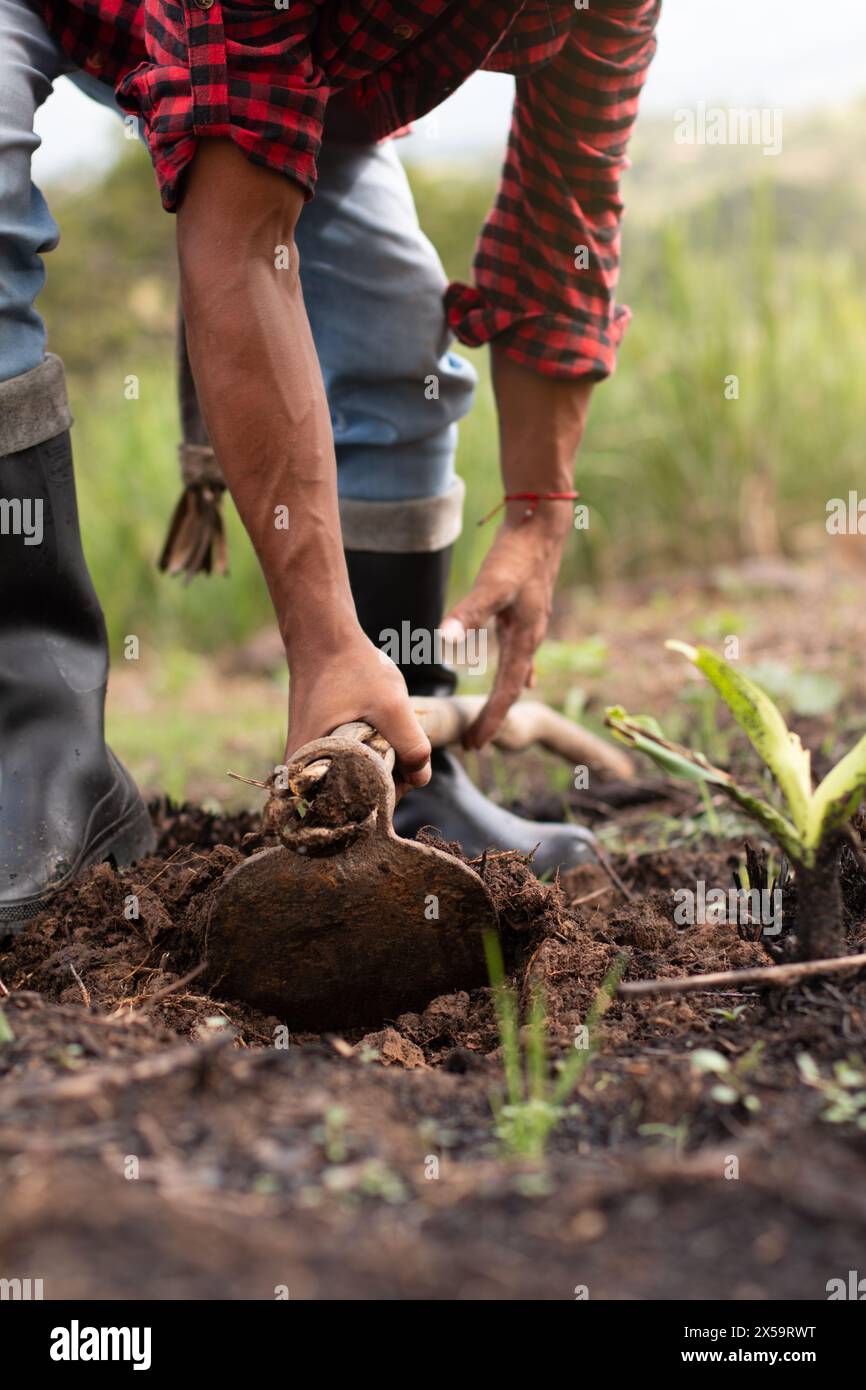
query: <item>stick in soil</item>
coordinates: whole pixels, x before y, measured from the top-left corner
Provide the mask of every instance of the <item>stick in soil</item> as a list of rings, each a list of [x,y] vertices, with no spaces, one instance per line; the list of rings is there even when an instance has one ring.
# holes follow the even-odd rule
[[[857,971],[866,968],[866,952],[849,956],[765,967],[758,967],[677,978],[661,978],[619,984],[618,995],[632,998],[653,995],[686,993],[707,990],[714,991],[720,987],[750,984],[779,988],[784,988],[795,984],[802,979],[837,973],[847,970]]]
[[[570,902],[569,906],[572,908],[583,905],[613,891],[616,885],[610,884],[597,889],[589,893]],[[568,938],[562,938],[564,941]]]
[[[628,902],[634,901],[634,895],[617,873],[609,857],[600,845],[595,845],[595,853],[599,863],[614,885],[623,895]]]
[[[89,993],[79,973],[73,964],[70,964],[70,969],[81,991],[86,1010],[91,1010],[91,1001]]]
[[[131,1020],[144,1013],[154,1005],[185,987],[189,983],[203,973],[206,968],[206,962],[202,962],[189,972],[151,995],[143,995],[135,999],[125,1000],[119,1005],[112,1016]]]

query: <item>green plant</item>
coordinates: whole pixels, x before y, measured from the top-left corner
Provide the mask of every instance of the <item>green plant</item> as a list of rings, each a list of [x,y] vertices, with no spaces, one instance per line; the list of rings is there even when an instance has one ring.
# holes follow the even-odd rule
[[[866,1130],[866,1067],[860,1058],[852,1058],[834,1063],[832,1077],[826,1078],[822,1076],[816,1063],[808,1054],[800,1054],[797,1058],[798,1069],[804,1083],[818,1090],[828,1103],[821,1117],[825,1122],[837,1124],[852,1123],[862,1130]]]
[[[748,1004],[739,1004],[729,1009],[723,1008],[710,1008],[709,1013],[720,1017],[723,1021],[733,1023],[738,1021],[740,1017],[748,1008]]]
[[[748,737],[774,779],[784,801],[784,813],[738,784],[730,774],[714,766],[701,754],[667,740],[655,720],[645,716],[630,717],[620,706],[607,709],[606,722],[620,741],[649,755],[658,765],[673,776],[718,787],[772,837],[795,867],[797,892],[797,934],[801,957],[808,959],[836,955],[843,949],[842,907],[837,861],[842,840],[851,835],[849,822],[866,789],[866,735],[813,790],[809,752],[803,748],[798,736],[790,731],[775,704],[763,690],[706,647],[695,648],[680,642],[667,642],[667,647],[683,654],[708,678]]]
[[[710,1092],[711,1098],[721,1105],[741,1105],[752,1114],[760,1109],[760,1101],[750,1088],[748,1077],[760,1060],[764,1044],[757,1041],[745,1054],[733,1062],[721,1053],[712,1049],[697,1049],[690,1057],[691,1068],[700,1073],[708,1073],[716,1078]]]
[[[567,1103],[598,1047],[597,1025],[611,1003],[626,964],[626,957],[617,958],[597,991],[583,1027],[576,1038],[574,1052],[566,1061],[558,1063],[556,1077],[551,1077],[547,1041],[547,1022],[543,995],[539,989],[533,990],[522,1040],[517,993],[506,981],[499,939],[492,933],[485,933],[485,949],[488,971],[493,991],[505,1072],[505,1100],[498,1094],[492,1098],[497,1137],[511,1156],[542,1159],[551,1133],[568,1110]]]
[[[689,1116],[683,1116],[674,1124],[667,1124],[660,1122],[649,1122],[638,1126],[638,1134],[644,1137],[657,1139],[672,1145],[677,1159],[682,1158],[688,1138],[689,1126]]]
[[[14,1034],[7,1020],[4,1012],[0,1009],[0,1044],[6,1044],[14,1041]]]
[[[323,1116],[323,1124],[315,1128],[314,1137],[322,1146],[329,1162],[336,1165],[343,1164],[347,1159],[349,1152],[349,1144],[347,1134],[348,1111],[343,1106],[330,1106]]]

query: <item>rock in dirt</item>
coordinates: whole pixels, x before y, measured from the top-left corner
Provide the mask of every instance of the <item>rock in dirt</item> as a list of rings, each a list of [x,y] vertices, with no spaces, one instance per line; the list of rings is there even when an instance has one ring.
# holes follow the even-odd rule
[[[424,1055],[420,1047],[405,1038],[393,1028],[388,1027],[380,1031],[367,1034],[354,1049],[355,1055],[374,1050],[379,1054],[377,1060],[384,1066],[398,1065],[407,1069],[422,1068],[426,1066]]]

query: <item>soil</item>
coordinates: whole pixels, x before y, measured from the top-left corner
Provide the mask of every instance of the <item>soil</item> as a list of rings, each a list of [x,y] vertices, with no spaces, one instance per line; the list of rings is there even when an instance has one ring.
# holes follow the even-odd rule
[[[613,1003],[604,1019],[604,1038],[550,1144],[544,1166],[501,1155],[489,1098],[501,1083],[501,1050],[490,990],[451,993],[364,1036],[286,1034],[280,1020],[197,992],[187,930],[222,872],[259,843],[247,820],[225,821],[161,806],[158,855],[128,872],[97,866],[0,952],[3,1009],[14,1038],[0,1048],[4,1108],[0,1122],[0,1269],[44,1272],[47,1298],[272,1298],[284,1286],[301,1298],[569,1299],[584,1285],[592,1298],[822,1298],[827,1280],[861,1264],[866,1231],[866,1133],[849,1123],[827,1123],[828,1100],[800,1081],[796,1056],[807,1051],[822,1071],[863,1049],[866,980],[815,982],[783,993],[709,992]],[[628,903],[599,868],[573,871],[559,887],[539,884],[520,856],[500,856],[481,866],[500,911],[508,969],[524,1004],[535,985],[545,990],[551,1056],[565,1057],[613,960],[627,955],[626,978],[682,975],[770,962],[769,952],[728,925],[682,928],[674,923],[673,883],[728,880],[737,844],[617,862],[633,899]],[[713,1100],[714,1078],[693,1068],[689,1052],[712,1047],[735,1066],[758,1042],[763,1048],[745,1083],[761,1109]],[[866,884],[852,856],[845,869],[850,946],[863,949]],[[132,895],[139,917],[126,920]]]
[[[866,978],[863,972],[772,991],[745,988],[614,1000],[603,1018],[595,1052],[550,1138],[545,1162],[505,1153],[491,1102],[503,1085],[503,1059],[492,995],[487,987],[435,998],[421,1011],[384,1018],[372,1032],[292,1033],[290,1022],[205,993],[196,955],[197,930],[215,882],[263,843],[256,815],[218,816],[161,801],[152,808],[160,839],[154,858],[120,874],[107,864],[92,869],[17,936],[0,938],[0,1006],[12,1038],[0,1044],[0,1273],[43,1278],[46,1298],[248,1299],[569,1299],[757,1299],[824,1300],[828,1280],[866,1269],[866,1128],[857,1125],[857,1097],[866,1091]],[[762,942],[734,924],[682,925],[675,916],[677,890],[697,883],[729,888],[745,855],[743,833],[709,835],[695,792],[647,778],[632,785],[553,795],[542,779],[521,794],[521,809],[543,817],[568,809],[609,834],[614,879],[599,866],[574,870],[555,885],[539,884],[520,855],[498,855],[476,863],[499,909],[507,971],[524,1010],[539,988],[546,1000],[550,1065],[572,1056],[579,1030],[613,962],[626,957],[624,980],[690,975],[788,960],[797,907],[795,887],[786,889],[783,934]],[[847,846],[839,863],[848,950],[866,950],[866,875]],[[838,712],[801,729],[826,760],[829,732],[852,725]],[[849,1062],[853,1078],[842,1103],[827,1090],[835,1066]],[[729,1064],[721,1078],[695,1063],[709,1049]],[[810,1056],[822,1083],[808,1084],[797,1060]]]

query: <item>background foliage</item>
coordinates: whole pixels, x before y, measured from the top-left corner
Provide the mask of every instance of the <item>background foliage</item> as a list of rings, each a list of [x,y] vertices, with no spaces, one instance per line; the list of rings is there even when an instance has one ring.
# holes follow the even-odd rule
[[[591,527],[569,551],[563,583],[596,585],[612,577],[668,574],[677,568],[794,551],[823,529],[827,498],[845,494],[862,458],[866,421],[866,273],[863,108],[787,124],[785,155],[769,160],[755,149],[675,147],[669,124],[644,123],[633,152],[621,297],[637,311],[614,380],[597,391],[577,483],[591,508]],[[186,589],[155,574],[154,562],[177,490],[175,448],[178,435],[172,373],[175,272],[172,219],[160,210],[144,152],[120,140],[124,153],[98,188],[51,195],[64,236],[51,261],[43,303],[53,349],[64,356],[71,378],[86,545],[115,643],[130,630],[197,652],[240,640],[269,620],[268,601],[249,546],[233,515],[231,580],[201,580]],[[422,221],[452,276],[466,276],[475,238],[496,185],[497,154],[479,168],[426,165],[410,170]],[[484,353],[472,354],[483,378],[477,407],[463,426],[459,466],[469,485],[466,530],[458,548],[455,587],[467,584],[489,537],[472,524],[498,497],[496,434]],[[123,383],[131,373],[140,379],[140,399],[126,400]],[[735,373],[740,380],[740,400],[725,399],[724,380]]]

